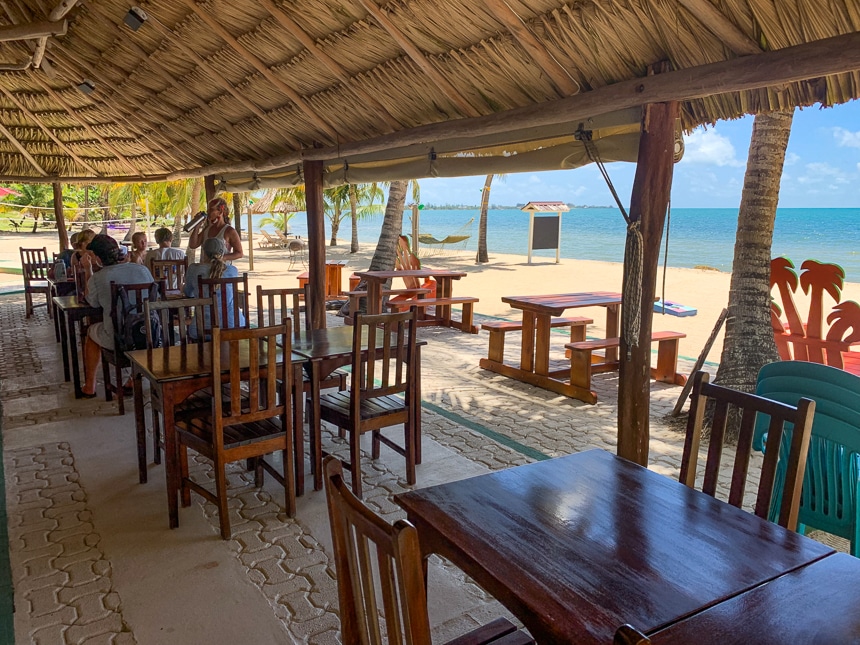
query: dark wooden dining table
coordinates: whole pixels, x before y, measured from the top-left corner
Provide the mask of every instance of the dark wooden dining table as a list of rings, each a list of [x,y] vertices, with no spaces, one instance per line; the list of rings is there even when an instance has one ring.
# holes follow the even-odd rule
[[[49,286],[52,302],[54,297],[74,295],[76,290],[76,284],[73,276],[68,279],[57,280],[48,276],[47,281]],[[59,318],[59,313],[55,307],[52,306],[53,320],[55,331],[55,338],[57,342],[62,342]]]
[[[169,521],[170,529],[178,526],[178,502],[179,480],[178,457],[175,436],[175,408],[196,391],[213,386],[211,341],[184,345],[126,352],[132,367],[135,420],[140,484],[147,482],[146,448],[146,433],[142,381],[145,377],[151,388],[158,390],[160,396],[164,436],[165,472],[167,486]],[[245,369],[250,365],[247,341],[240,348],[239,367]],[[297,370],[306,359],[292,352],[290,361],[292,370]],[[301,382],[293,378],[293,399],[301,399]],[[222,354],[222,366],[225,373],[229,370],[229,353],[225,350]]]
[[[551,323],[553,316],[561,316],[566,310],[587,307],[603,307],[606,311],[606,338],[618,337],[620,308],[623,296],[619,293],[607,292],[584,292],[563,294],[511,296],[503,297],[501,301],[522,312],[521,353],[519,365],[512,365],[488,358],[482,358],[479,363],[482,368],[574,398],[590,403],[596,403],[593,393],[570,383],[570,367],[554,372],[550,370],[550,353]],[[605,350],[607,363],[617,359],[617,348],[611,347]]]
[[[88,319],[92,322],[101,321],[103,316],[102,307],[95,307],[85,302],[80,302],[75,295],[53,297],[54,310],[59,325],[64,377],[65,382],[73,381],[75,398],[82,398],[83,394],[81,384],[78,344],[79,340],[83,349],[85,340],[83,320]]]
[[[629,623],[647,635],[833,554],[832,549],[602,450],[593,450],[397,495],[395,499],[416,527],[424,556],[437,553],[457,565],[519,618],[539,643],[608,644],[619,625]]]
[[[312,425],[309,429],[311,461],[314,479],[314,490],[322,489],[322,460],[320,406],[320,385],[325,378],[338,368],[351,364],[353,352],[353,327],[340,326],[301,332],[297,337],[293,336],[293,352],[307,359],[305,366],[311,381],[310,416]],[[419,411],[421,399],[421,368],[420,349],[427,341],[416,340],[416,382]],[[302,494],[304,489],[304,467],[303,458],[299,458],[296,463],[297,488],[296,495]],[[414,421],[415,424],[417,459],[420,464],[421,413]],[[297,435],[296,455],[303,456],[303,438],[300,443]],[[367,351],[367,334],[366,329],[362,332],[362,350]],[[377,334],[380,339],[383,332],[378,329]]]
[[[788,643],[816,645],[860,645],[860,559],[844,553],[836,553],[754,588],[650,635],[651,645],[683,645],[693,643],[697,645],[784,645]]]

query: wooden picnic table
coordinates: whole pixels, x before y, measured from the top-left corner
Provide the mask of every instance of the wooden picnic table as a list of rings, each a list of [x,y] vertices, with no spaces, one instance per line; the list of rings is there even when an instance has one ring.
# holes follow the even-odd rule
[[[437,284],[435,298],[425,299],[428,305],[435,307],[435,316],[431,319],[424,318],[423,306],[420,314],[419,323],[458,328],[467,333],[477,333],[477,328],[472,323],[472,306],[477,298],[453,298],[453,282],[467,276],[467,272],[439,269],[416,269],[409,270],[372,271],[356,272],[354,275],[365,282],[367,291],[367,313],[381,313],[384,286],[387,281],[396,278],[433,278]],[[460,323],[451,319],[451,304],[458,304],[463,301],[463,317]],[[419,294],[419,300],[401,303],[402,305],[415,304],[420,305],[423,294]]]
[[[184,345],[132,351],[126,353],[132,368],[139,476],[140,483],[147,482],[146,449],[146,435],[142,380],[147,379],[151,388],[159,391],[164,432],[165,470],[168,500],[169,526],[175,529],[178,525],[178,496],[180,478],[175,430],[175,408],[196,391],[213,386],[211,341]],[[246,340],[239,356],[240,368],[247,369],[250,361]],[[306,359],[298,354],[291,353],[291,368],[297,371]],[[293,378],[293,400],[301,399],[301,379]],[[230,364],[225,361],[222,366],[224,372],[229,372]],[[230,356],[225,350],[222,354],[222,361],[228,360]]]
[[[101,307],[95,307],[85,302],[80,302],[75,295],[52,297],[59,325],[64,375],[65,381],[73,380],[75,398],[82,398],[83,394],[81,387],[80,366],[78,358],[78,337],[83,350],[85,339],[83,321],[88,318],[93,322],[102,320],[103,314]]]
[[[626,622],[648,635],[831,555],[833,549],[602,450],[593,450],[400,494],[394,498],[417,528],[424,557],[436,553],[452,561],[519,618],[539,643],[611,644],[615,630]],[[699,643],[698,637],[666,643]]]
[[[489,358],[481,359],[479,364],[482,368],[574,398],[591,403],[596,402],[596,398],[590,390],[570,385],[570,368],[553,372],[550,371],[550,338],[552,317],[561,315],[568,309],[599,306],[606,308],[606,338],[617,337],[619,328],[619,315],[622,298],[621,293],[605,292],[585,292],[579,293],[527,296],[510,296],[501,298],[503,302],[522,311],[522,346],[519,366],[512,366]],[[606,348],[606,361],[617,360],[617,348]]]

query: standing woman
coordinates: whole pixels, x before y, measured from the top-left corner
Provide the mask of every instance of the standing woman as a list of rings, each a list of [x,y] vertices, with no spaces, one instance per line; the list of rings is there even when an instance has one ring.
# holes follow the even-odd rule
[[[189,241],[189,248],[194,249],[199,248],[205,240],[215,238],[222,240],[227,248],[222,260],[230,261],[242,258],[244,254],[240,237],[237,231],[228,223],[229,209],[226,201],[222,198],[215,198],[209,202],[206,219],[202,220],[192,231]]]
[[[203,262],[192,264],[188,269],[183,293],[190,298],[204,297],[198,290],[198,278],[211,279],[240,277],[237,268],[224,262],[226,252],[224,241],[217,238],[209,238],[202,245]],[[245,318],[240,308],[238,321],[234,320],[233,311],[233,303],[234,295],[232,285],[224,285],[224,294],[221,293],[221,287],[216,287],[212,295],[215,300],[215,311],[222,311],[221,297],[226,298],[227,324],[222,321],[218,326],[228,328],[243,327],[247,324]],[[210,307],[204,307],[204,329],[212,329]],[[195,318],[189,329],[189,334],[194,340],[198,338],[198,322]],[[205,294],[207,298],[211,294]]]

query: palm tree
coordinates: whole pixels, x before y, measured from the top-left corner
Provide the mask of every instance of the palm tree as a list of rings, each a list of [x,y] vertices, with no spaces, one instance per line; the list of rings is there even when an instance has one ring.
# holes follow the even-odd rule
[[[382,206],[381,201],[385,194],[377,182],[367,184],[349,184],[349,195],[351,226],[351,242],[350,253],[357,253],[359,249],[358,234],[358,221],[366,217],[372,217],[382,213]],[[375,203],[378,197],[380,203]]]
[[[331,233],[330,246],[337,246],[337,236],[341,222],[344,216],[344,212],[350,200],[350,188],[347,184],[324,190],[323,197],[324,197],[325,215],[329,220],[331,224]]]
[[[486,177],[484,187],[482,193],[478,233],[478,238],[476,259],[476,263],[488,263],[487,235],[487,225],[489,200],[491,187],[494,175],[489,173]]]
[[[739,213],[728,307],[724,345],[716,379],[721,385],[748,392],[754,391],[758,372],[763,365],[778,359],[770,315],[770,258],[774,225],[783,165],[793,117],[793,108],[755,116]]]
[[[31,232],[36,234],[38,225],[39,217],[46,213],[43,209],[53,206],[53,190],[51,184],[20,184],[15,186],[20,195],[12,196],[8,201],[25,207],[20,209],[21,215],[33,217],[34,221],[33,227]]]
[[[397,247],[402,229],[402,219],[409,181],[399,180],[391,182],[389,189],[388,199],[384,214],[384,218],[379,240],[370,264],[368,271],[393,270],[395,265]]]

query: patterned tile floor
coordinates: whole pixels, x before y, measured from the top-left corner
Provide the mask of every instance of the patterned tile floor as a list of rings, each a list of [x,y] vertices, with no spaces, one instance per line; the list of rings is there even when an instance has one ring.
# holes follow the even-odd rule
[[[162,467],[151,466],[150,484],[137,485],[132,413],[117,417],[116,404],[97,399],[74,401],[70,384],[63,383],[59,349],[43,309],[26,322],[21,296],[0,296],[0,390],[10,551],[15,598],[15,628],[18,641],[54,645],[80,643],[340,643],[336,591],[324,497],[311,489],[299,501],[296,519],[284,517],[281,492],[269,484],[260,491],[239,467],[231,471],[229,485],[233,540],[218,539],[216,508],[195,496],[191,509],[181,509],[181,526],[173,532],[167,528]],[[600,402],[592,407],[477,368],[478,359],[486,352],[487,337],[431,328],[421,330],[429,344],[423,355],[425,459],[419,470],[419,486],[427,485],[590,448],[615,449],[615,376],[596,377]],[[431,559],[430,593],[434,640],[443,641],[507,612],[456,568],[438,558]],[[665,419],[681,388],[652,385],[652,469],[677,477],[683,435]],[[386,452],[379,461],[365,460],[365,500],[390,521],[404,516],[390,496],[408,489],[400,458]],[[206,460],[196,459],[191,472],[203,482],[212,477]],[[336,453],[346,450],[345,443],[326,431],[327,448]],[[685,361],[679,371],[688,372],[693,363]],[[519,348],[511,341],[509,357]]]

